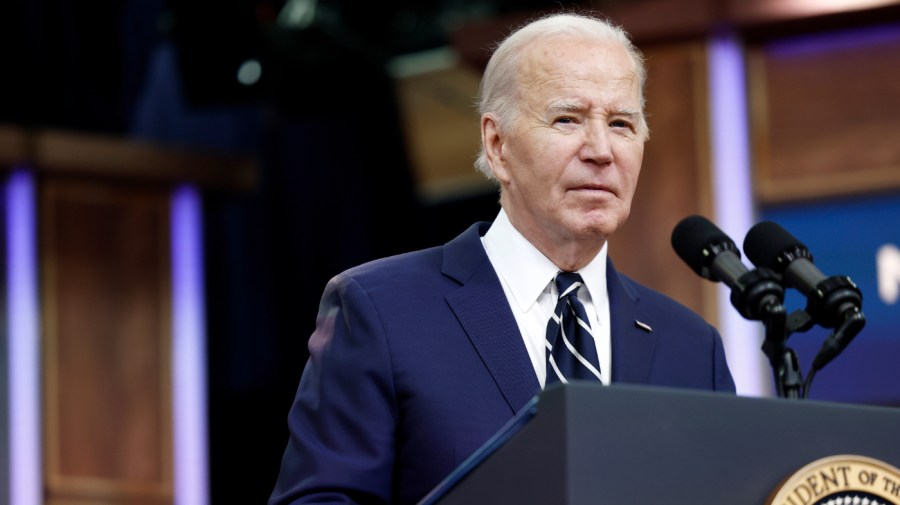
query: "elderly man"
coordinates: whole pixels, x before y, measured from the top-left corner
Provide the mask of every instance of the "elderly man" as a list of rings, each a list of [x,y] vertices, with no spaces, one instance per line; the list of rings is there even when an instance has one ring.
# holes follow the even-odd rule
[[[415,503],[517,413],[546,384],[576,380],[646,384],[734,392],[718,332],[690,310],[616,272],[607,255],[607,240],[628,217],[640,170],[648,130],[643,113],[643,59],[622,30],[600,19],[563,14],[545,17],[521,27],[500,44],[485,69],[480,101],[482,149],[475,166],[499,183],[501,210],[493,223],[477,223],[446,245],[366,263],[335,276],[325,289],[315,331],[309,341],[310,356],[288,419],[290,437],[271,503]]]

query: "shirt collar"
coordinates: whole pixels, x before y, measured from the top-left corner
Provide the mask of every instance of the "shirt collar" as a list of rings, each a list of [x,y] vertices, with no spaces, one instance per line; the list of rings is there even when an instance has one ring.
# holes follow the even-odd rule
[[[595,307],[606,297],[607,289],[606,285],[607,245],[607,241],[592,261],[578,272],[581,276]]]
[[[527,312],[537,301],[560,269],[554,264],[535,247],[512,225],[502,208],[497,217],[483,238],[483,243],[490,256],[499,260],[492,265],[508,286],[520,310]],[[606,265],[607,247],[605,243],[601,250],[593,260],[578,272],[582,276],[585,286],[593,300],[599,300],[606,296]]]

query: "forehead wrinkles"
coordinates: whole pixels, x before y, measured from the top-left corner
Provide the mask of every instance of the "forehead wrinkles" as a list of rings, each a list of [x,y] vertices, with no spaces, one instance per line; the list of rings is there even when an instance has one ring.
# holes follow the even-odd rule
[[[569,36],[561,36],[542,41],[534,41],[524,48],[518,67],[517,77],[521,85],[520,92],[531,94],[545,88],[577,88],[584,84],[591,88],[610,90],[625,88],[633,92],[636,100],[639,94],[638,81],[634,61],[623,47],[613,41],[587,39]],[[583,52],[588,52],[588,59],[582,56]],[[572,61],[585,64],[572,65]]]

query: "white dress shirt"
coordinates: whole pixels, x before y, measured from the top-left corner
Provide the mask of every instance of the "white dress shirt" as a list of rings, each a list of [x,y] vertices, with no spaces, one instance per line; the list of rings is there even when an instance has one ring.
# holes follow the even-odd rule
[[[546,378],[546,327],[557,302],[557,289],[553,281],[560,268],[555,265],[514,228],[502,208],[493,224],[482,239],[487,255],[499,278],[519,328],[539,382],[543,388]],[[611,356],[609,303],[606,282],[606,269],[607,247],[605,244],[595,258],[586,266],[578,271],[585,283],[576,294],[584,306],[596,343],[603,384],[609,384],[611,376]]]

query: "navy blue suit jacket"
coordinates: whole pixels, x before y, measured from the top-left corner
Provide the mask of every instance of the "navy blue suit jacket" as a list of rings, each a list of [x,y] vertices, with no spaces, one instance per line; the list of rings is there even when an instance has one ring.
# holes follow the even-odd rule
[[[503,289],[479,239],[490,223],[478,223],[444,246],[382,259],[350,269],[331,280],[323,293],[316,329],[309,341],[310,356],[288,418],[290,437],[270,504],[321,503],[415,503],[513,417],[541,389]],[[610,263],[607,270],[611,317],[612,381],[734,392],[719,333],[697,315],[672,300],[617,273]],[[635,324],[636,319],[652,327],[650,333]]]

